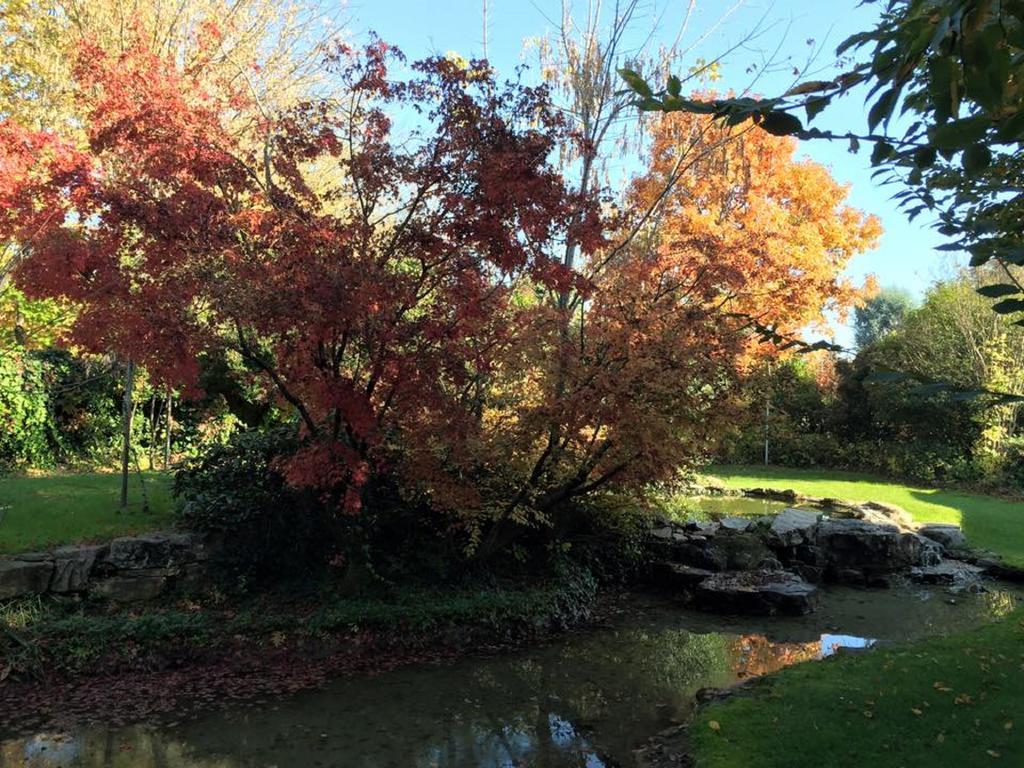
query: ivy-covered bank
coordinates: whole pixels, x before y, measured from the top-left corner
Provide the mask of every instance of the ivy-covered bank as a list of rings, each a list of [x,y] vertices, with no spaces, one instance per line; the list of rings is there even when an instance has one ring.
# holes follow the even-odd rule
[[[6,604],[0,611],[0,676],[0,710],[7,728],[52,723],[54,695],[64,702],[59,717],[78,722],[93,720],[111,722],[195,706],[211,701],[293,692],[345,672],[371,672],[411,662],[506,647],[548,636],[591,619],[597,603],[597,584],[588,570],[572,567],[547,580],[524,585],[465,588],[460,590],[406,589],[355,598],[342,597],[334,590],[314,591],[304,595],[271,594],[231,600],[215,592],[203,600],[183,598],[144,608],[112,608],[90,601],[34,598]]]

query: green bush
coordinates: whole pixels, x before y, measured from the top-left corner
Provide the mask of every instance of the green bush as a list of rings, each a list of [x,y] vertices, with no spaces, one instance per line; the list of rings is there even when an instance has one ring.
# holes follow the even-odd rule
[[[53,463],[53,453],[48,437],[49,413],[47,407],[47,396],[42,363],[33,355],[26,353],[0,354],[0,470],[10,470],[23,465],[48,466]]]
[[[219,535],[223,540],[221,565],[244,586],[279,578],[295,577],[322,570],[333,550],[334,536],[331,517],[325,505],[314,494],[290,487],[275,467],[275,459],[293,453],[298,443],[296,431],[289,426],[262,432],[237,433],[227,444],[211,446],[202,456],[190,460],[176,473],[173,492],[178,501],[181,520],[190,529]]]

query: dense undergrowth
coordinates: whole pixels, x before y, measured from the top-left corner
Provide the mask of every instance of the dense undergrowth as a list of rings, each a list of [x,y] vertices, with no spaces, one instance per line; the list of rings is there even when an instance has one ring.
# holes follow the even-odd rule
[[[511,642],[571,627],[585,620],[593,609],[597,593],[596,581],[586,569],[571,567],[545,581],[507,586],[452,589],[408,588],[348,598],[327,587],[301,596],[282,592],[229,599],[218,593],[134,609],[116,609],[90,602],[35,598],[6,605],[0,613],[0,632],[4,678],[33,679],[175,665],[197,655],[216,655],[220,649],[326,646],[366,638],[415,646],[444,642],[458,645],[476,637],[491,643]]]

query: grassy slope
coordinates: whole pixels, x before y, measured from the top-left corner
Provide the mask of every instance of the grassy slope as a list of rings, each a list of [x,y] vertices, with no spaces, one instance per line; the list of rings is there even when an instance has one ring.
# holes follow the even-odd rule
[[[142,496],[138,477],[133,474],[130,487],[130,504],[127,510],[119,511],[120,475],[91,473],[87,474],[4,477],[0,479],[0,506],[3,516],[0,526],[0,552],[5,553],[30,550],[66,543],[107,539],[120,535],[168,527],[172,524],[172,501],[170,495],[170,477],[153,473],[145,473],[150,507],[148,512],[142,512]]]
[[[1017,611],[1001,622],[970,632],[907,646],[797,666],[760,681],[751,697],[737,697],[702,710],[691,731],[698,768],[746,768],[755,754],[759,768],[837,768],[875,766],[882,768],[936,768],[940,766],[1024,765],[1024,719],[1020,721],[1024,697],[1024,610]],[[716,467],[713,473],[731,487],[790,488],[809,495],[890,502],[904,507],[919,521],[961,523],[972,544],[999,552],[1009,561],[1024,566],[1024,504],[967,493],[914,488],[856,473],[757,467]]]
[[[690,732],[699,768],[851,768],[938,768],[948,766],[1024,766],[1024,611],[1018,610],[1002,621],[964,634],[853,656],[839,656],[822,662],[794,666],[759,682],[751,696],[740,696],[702,709]]]
[[[961,525],[971,545],[996,552],[1015,565],[1024,566],[1024,502],[1004,500],[971,493],[910,487],[862,474],[835,471],[791,469],[775,467],[743,466],[717,466],[710,472],[731,487],[766,487],[792,489],[805,494],[859,501],[877,501],[897,504],[912,514],[917,521],[954,523]]]

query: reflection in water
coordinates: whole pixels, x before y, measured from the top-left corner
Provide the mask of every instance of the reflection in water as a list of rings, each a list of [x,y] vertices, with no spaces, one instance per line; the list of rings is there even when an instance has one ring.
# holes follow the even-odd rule
[[[338,680],[324,688],[267,704],[245,708],[233,707],[188,722],[118,728],[85,728],[74,734],[43,734],[0,742],[0,768],[255,768],[309,766],[368,768],[514,768],[605,768],[631,764],[631,752],[651,734],[689,717],[697,688],[722,685],[835,653],[838,648],[867,648],[875,638],[887,641],[958,629],[1005,610],[1016,599],[1011,595],[963,596],[957,606],[949,606],[944,593],[931,590],[872,592],[830,589],[818,614],[810,617],[753,621],[702,616],[662,605],[646,605],[613,627],[505,657],[464,660],[453,665],[399,669],[377,677]]]
[[[751,517],[777,514],[787,507],[799,506],[792,503],[788,503],[767,499],[726,496],[709,496],[707,497],[690,497],[675,500],[681,508],[696,516],[718,518],[734,516]]]

